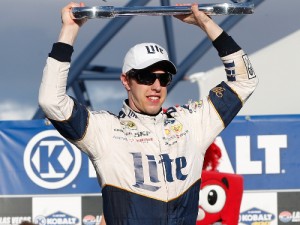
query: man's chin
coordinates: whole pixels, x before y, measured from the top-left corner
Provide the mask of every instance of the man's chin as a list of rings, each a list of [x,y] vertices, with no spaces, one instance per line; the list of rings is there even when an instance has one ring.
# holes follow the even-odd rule
[[[145,114],[151,116],[155,116],[159,114],[160,113],[162,109],[161,108],[157,108],[155,109],[147,109],[147,111],[142,114]]]

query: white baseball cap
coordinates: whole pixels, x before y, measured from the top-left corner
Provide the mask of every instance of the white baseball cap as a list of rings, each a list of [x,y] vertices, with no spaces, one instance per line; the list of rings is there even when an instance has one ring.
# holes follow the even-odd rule
[[[167,51],[164,48],[157,44],[153,43],[142,43],[136,45],[129,50],[126,55],[124,59],[124,62],[122,70],[123,73],[126,73],[132,69],[138,69],[136,70],[145,69],[151,66],[157,66],[157,68],[161,68],[166,71],[171,73],[172,74],[176,74],[177,70],[175,66],[169,59]]]

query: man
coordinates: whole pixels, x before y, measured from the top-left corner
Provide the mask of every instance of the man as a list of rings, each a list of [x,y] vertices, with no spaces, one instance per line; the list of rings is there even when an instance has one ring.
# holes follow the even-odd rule
[[[254,90],[258,82],[247,57],[241,49],[210,17],[199,11],[197,5],[191,5],[192,11],[190,15],[176,16],[180,20],[200,27],[212,41],[224,64],[228,80],[213,88],[206,99],[189,103],[183,106],[170,107],[165,111],[161,109],[167,95],[167,87],[176,71],[175,65],[170,61],[164,48],[154,43],[142,43],[131,48],[125,57],[121,76],[121,80],[128,94],[128,99],[124,101],[122,109],[118,116],[104,111],[92,112],[75,100],[66,95],[66,85],[74,43],[80,27],[86,20],[73,20],[70,11],[72,7],[84,6],[83,3],[71,3],[62,9],[62,28],[59,36],[58,43],[54,44],[45,67],[39,95],[39,103],[47,117],[61,134],[89,156],[96,170],[102,189],[104,214],[107,225],[195,225],[197,216],[202,165],[205,151],[215,138],[231,121]]]

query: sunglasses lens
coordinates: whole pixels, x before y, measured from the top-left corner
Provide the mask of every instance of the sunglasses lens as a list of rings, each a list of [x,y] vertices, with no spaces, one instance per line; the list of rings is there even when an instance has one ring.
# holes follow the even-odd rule
[[[156,74],[150,73],[138,73],[136,79],[139,84],[150,85],[151,85],[155,82],[156,78]]]
[[[159,78],[160,84],[161,86],[165,87],[170,84],[170,83],[172,80],[172,75],[168,73],[163,74],[159,75],[158,80]]]
[[[133,77],[137,82],[137,83],[145,85],[152,85],[155,81],[157,79],[159,80],[160,84],[163,87],[167,87],[165,86],[169,85],[172,80],[172,74],[168,73],[153,73],[146,71],[144,72],[137,72],[132,75]]]
[[[165,87],[171,83],[172,79],[172,74],[168,73],[155,73],[146,72],[142,73],[137,73],[136,80],[139,84],[152,85],[155,81],[157,78],[159,81],[161,86],[164,87]]]

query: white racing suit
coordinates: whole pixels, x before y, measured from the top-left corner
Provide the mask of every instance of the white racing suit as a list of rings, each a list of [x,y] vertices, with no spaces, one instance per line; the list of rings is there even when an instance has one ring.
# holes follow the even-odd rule
[[[47,117],[61,134],[88,155],[94,166],[102,189],[104,213],[107,225],[195,225],[198,209],[199,193],[203,161],[206,150],[216,137],[232,120],[254,90],[258,82],[247,56],[225,32],[214,44],[217,49],[225,67],[228,81],[222,83],[211,90],[208,97],[200,101],[194,101],[182,106],[171,107],[155,116],[150,116],[137,113],[130,109],[126,101],[124,101],[123,108],[119,115],[114,115],[106,111],[91,111],[66,94],[66,83],[70,66],[71,46],[65,46],[61,49],[55,45],[48,57],[39,93],[39,103]],[[60,50],[64,56],[59,57]],[[69,48],[69,52],[63,48]]]

